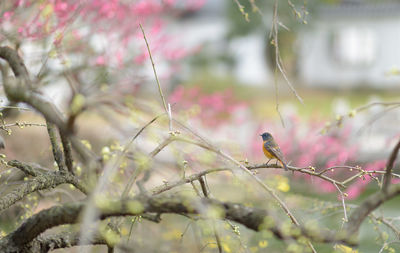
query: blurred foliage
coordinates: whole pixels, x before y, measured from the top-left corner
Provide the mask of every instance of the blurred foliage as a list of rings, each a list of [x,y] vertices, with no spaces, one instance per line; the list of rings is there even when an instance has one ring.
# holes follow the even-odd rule
[[[204,67],[202,71],[192,76],[186,85],[173,87],[166,98],[172,105],[173,118],[193,127],[214,144],[246,165],[267,162],[262,153],[259,132],[272,131],[291,165],[315,167],[320,170],[331,165],[351,164],[370,169],[383,169],[384,159],[377,162],[359,161],[355,150],[361,145],[350,134],[353,120],[324,135],[319,134],[327,118],[332,119],[332,101],[339,95],[349,100],[352,107],[365,103],[370,95],[381,95],[383,100],[395,98],[395,93],[369,91],[353,93],[346,91],[300,90],[307,104],[285,115],[288,125],[284,129],[279,122],[275,109],[274,92],[261,87],[241,86],[234,78],[218,76],[209,65],[213,62],[212,56],[231,65],[233,60],[223,50],[193,57],[192,62]],[[91,173],[100,178],[103,172],[130,144],[129,140],[144,126],[163,111],[158,94],[151,88],[145,91],[138,91],[133,87],[142,81],[139,75],[129,76],[123,81],[121,76],[130,71],[134,72],[144,66],[137,64],[128,64],[124,72],[114,66],[110,67],[101,56],[81,78],[82,85],[77,87],[79,92],[70,97],[67,109],[74,113],[84,111],[77,120],[77,133],[85,146],[100,156],[104,166]],[[223,252],[304,252],[308,250],[304,240],[288,241],[277,239],[269,231],[255,232],[224,220],[200,219],[174,215],[163,215],[161,222],[156,224],[138,217],[121,218],[120,234],[139,252],[187,252],[192,251],[217,252],[216,233],[219,233]],[[168,118],[164,116],[146,128],[118,162],[116,173],[108,179],[110,183],[107,193],[112,197],[119,197],[131,178],[142,178],[143,174],[152,173],[146,187],[162,186],[207,169],[234,167],[214,152],[189,143],[173,142],[155,156],[150,156],[163,142],[172,136],[178,136],[200,141],[201,137],[173,122],[170,130]],[[273,169],[261,169],[253,173],[263,182],[278,192],[298,217],[312,226],[328,227],[339,231],[343,223],[343,209],[335,187],[330,183],[298,173],[287,173]],[[214,198],[224,201],[235,201],[250,207],[272,207],[283,221],[288,219],[265,191],[260,190],[252,179],[239,173],[222,172],[208,175],[206,181]],[[2,237],[38,210],[79,199],[78,191],[68,186],[61,186],[54,190],[31,194],[0,216]],[[21,128],[17,128],[6,140],[6,158],[33,161],[51,169],[55,168],[45,128]],[[229,8],[232,24],[227,40],[244,35],[257,29],[265,31],[261,17],[256,13],[251,13],[249,2],[242,0],[244,10],[249,12],[250,23],[246,23],[237,6],[232,3]],[[279,15],[293,30],[280,32],[282,55],[290,69],[294,61],[289,49],[294,40],[294,31],[305,20],[298,18],[286,1],[278,1],[281,7]],[[362,235],[361,252],[372,248],[376,253],[382,245],[396,237],[375,220],[362,228],[369,233]],[[346,197],[347,211],[377,189],[378,185],[368,175],[354,179],[352,199]],[[1,169],[1,194],[10,192],[26,180],[22,173],[4,165]],[[353,252],[348,246],[315,244],[319,252]],[[197,189],[188,184],[170,190],[170,194],[195,196]],[[102,225],[101,232],[113,243],[120,242],[121,237]],[[20,118],[9,120],[43,122],[42,118],[24,112]],[[336,170],[326,172],[330,176],[342,179],[355,172]],[[88,172],[77,163],[77,176],[84,180]],[[385,208],[385,212],[396,210],[398,201],[392,200]],[[205,212],[213,218],[220,216],[220,210],[211,209]],[[260,1],[256,1],[260,8],[271,10],[273,1],[266,2],[262,7]],[[283,95],[280,103],[289,106],[292,99]],[[132,195],[139,193],[138,187],[133,185]],[[339,1],[317,1],[335,5]],[[133,209],[140,210],[142,206],[134,205]],[[283,226],[290,229],[288,220]],[[56,80],[54,74],[48,80]],[[68,70],[70,66],[61,65]],[[199,188],[197,180],[194,185]],[[82,50],[83,55],[89,52]]]

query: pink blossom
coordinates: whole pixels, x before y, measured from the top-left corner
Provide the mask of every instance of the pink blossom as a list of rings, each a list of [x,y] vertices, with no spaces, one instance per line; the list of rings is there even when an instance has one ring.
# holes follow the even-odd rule
[[[360,195],[361,193],[370,182],[371,181],[371,177],[367,175],[365,176],[364,176],[360,179],[359,179],[354,183],[347,189],[348,199],[354,199]]]
[[[166,5],[171,6],[175,4],[176,2],[176,0],[163,0],[163,1]]]
[[[13,13],[14,12],[8,11],[4,13],[3,16],[5,20],[9,20],[13,14]]]
[[[198,105],[201,109],[201,114],[198,115],[198,119],[206,126],[211,127],[211,126],[216,127],[225,121],[233,120],[237,122],[238,118],[232,117],[234,113],[240,109],[245,107],[245,104],[236,100],[233,96],[230,90],[219,92],[215,92],[211,94],[204,94],[197,85],[191,88],[186,88],[182,86],[178,86],[170,95],[170,103],[179,103],[179,106],[183,109],[192,107],[194,105]]]
[[[19,27],[18,29],[18,33],[21,34],[24,32],[24,27]]]
[[[121,51],[119,51],[121,50],[117,51],[116,55],[117,63],[119,67],[122,67],[123,63],[123,56]]]
[[[134,58],[134,62],[137,64],[143,64],[144,62],[147,58],[148,53],[143,53],[139,55]]]
[[[105,58],[104,56],[103,56],[98,56],[95,61],[96,65],[105,65],[105,61],[106,63]]]
[[[171,103],[177,103],[181,101],[183,97],[185,91],[183,86],[178,86],[172,93],[169,97],[169,99]]]
[[[60,2],[58,1],[55,5],[55,11],[57,12],[62,11],[66,11],[68,8],[68,4],[64,2]]]
[[[199,8],[204,5],[204,2],[205,4],[206,0],[188,0],[187,3],[187,7],[190,9],[194,10]]]
[[[142,0],[140,1],[134,5],[133,10],[135,14],[140,15],[148,15],[148,14],[157,12],[161,11],[161,7],[159,3],[154,1],[148,0]]]
[[[398,178],[393,178],[391,181],[392,184],[396,184],[400,183],[400,179]]]
[[[334,192],[336,191],[336,187],[331,183],[326,181],[319,180],[317,181],[321,181],[318,184],[320,188],[323,192],[330,193]]]
[[[112,64],[117,61],[118,66],[122,66],[124,62],[132,62],[136,64],[142,64],[148,56],[146,46],[132,50],[132,40],[136,38],[140,45],[143,40],[138,24],[142,24],[146,32],[153,53],[156,59],[160,59],[168,61],[176,61],[189,54],[195,52],[181,46],[179,40],[173,41],[174,35],[164,33],[165,22],[164,15],[179,2],[175,0],[142,0],[134,1],[112,0],[89,0],[81,2],[70,0],[55,0],[39,1],[19,0],[13,5],[13,9],[4,13],[1,19],[6,20],[13,17],[15,29],[21,37],[33,39],[41,39],[51,34],[65,33],[64,37],[58,37],[56,44],[60,45],[65,38],[71,38],[69,34],[80,40],[82,35],[77,37],[76,29],[66,29],[70,23],[72,28],[78,22],[85,23],[85,28],[89,28],[89,35],[83,35],[89,39],[92,34],[102,33],[107,35],[107,42],[115,46],[107,48],[106,55],[116,56],[114,61],[108,61],[104,64]],[[171,66],[171,70],[177,68],[176,64]],[[135,55],[127,53],[135,51]]]

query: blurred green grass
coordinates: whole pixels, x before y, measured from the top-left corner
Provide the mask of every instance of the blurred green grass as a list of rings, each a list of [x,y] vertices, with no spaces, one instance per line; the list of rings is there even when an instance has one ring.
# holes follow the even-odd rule
[[[332,109],[333,103],[339,98],[347,102],[351,109],[367,104],[372,97],[376,97],[382,101],[394,101],[399,100],[400,94],[400,89],[379,89],[381,90],[367,88],[341,89],[329,89],[308,87],[303,85],[298,85],[294,82],[297,93],[302,97],[304,104],[300,103],[289,89],[287,84],[283,81],[279,81],[279,94],[278,101],[281,106],[288,103],[295,105],[298,111],[299,116],[305,119],[317,116],[323,118],[328,118],[335,116]],[[246,102],[256,118],[261,119],[267,115],[272,118],[278,118],[279,116],[276,111],[276,97],[274,83],[270,83],[263,85],[253,85],[240,83],[232,77],[228,76],[216,76],[208,72],[204,72],[195,75],[189,80],[183,83],[184,86],[192,87],[196,86],[200,87],[205,93],[210,93],[227,90],[231,90],[237,99]]]

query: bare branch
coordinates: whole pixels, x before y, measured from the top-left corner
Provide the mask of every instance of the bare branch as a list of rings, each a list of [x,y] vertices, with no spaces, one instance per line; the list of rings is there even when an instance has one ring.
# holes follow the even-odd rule
[[[164,185],[156,187],[153,189],[151,191],[153,195],[157,195],[161,193],[169,190],[178,186],[198,180],[204,175],[216,172],[225,171],[230,171],[230,169],[226,168],[214,168],[216,169],[211,169],[200,172],[187,177],[180,180],[176,181],[172,183],[165,183]]]
[[[67,121],[61,112],[57,109],[55,105],[43,96],[30,88],[31,84],[28,72],[21,58],[14,49],[7,47],[0,47],[0,57],[7,61],[14,73],[15,77],[23,79],[19,80],[10,80],[7,76],[6,70],[2,67],[0,69],[2,73],[4,90],[9,100],[15,102],[23,102],[33,107],[44,116],[47,121],[55,124],[60,131],[64,134],[69,135],[73,132],[72,126],[68,125]],[[87,163],[92,162],[97,160],[95,156],[89,151],[75,138],[71,137],[70,141],[75,149],[83,160]]]
[[[335,182],[334,185],[340,194],[343,208],[344,212],[344,222],[347,222],[348,220],[346,208],[345,202],[345,198],[344,194],[337,185]]]
[[[392,177],[391,174],[392,170],[400,148],[400,139],[394,148],[388,160],[386,167],[386,173],[385,173],[382,187],[382,191],[386,192],[389,185]]]
[[[36,168],[34,168],[31,166],[27,164],[24,164],[16,160],[11,160],[13,161],[8,161],[7,164],[9,166],[14,167],[19,169],[27,175],[32,175],[30,176],[36,177],[39,173]]]
[[[377,208],[382,204],[387,201],[400,194],[400,185],[390,185],[386,191],[379,191],[371,195],[358,206],[351,214],[349,218],[349,222],[347,223],[346,230],[351,234],[355,234],[358,230],[361,224],[370,213]]]
[[[289,79],[283,66],[280,54],[278,36],[278,32],[279,28],[278,27],[279,23],[278,16],[278,0],[275,0],[274,7],[272,25],[271,35],[272,37],[272,42],[275,49],[275,62],[276,68],[280,71],[286,82],[288,86],[297,99],[303,104],[303,100],[299,95],[291,83]]]
[[[29,194],[41,190],[53,188],[61,184],[67,183],[67,179],[59,172],[48,172],[50,173],[43,174],[33,179],[26,181],[19,186],[11,192],[0,198],[0,211],[4,210],[12,205],[22,199]]]
[[[73,170],[73,165],[72,150],[70,141],[69,141],[67,136],[64,133],[60,132],[59,132],[63,148],[64,152],[65,164],[69,173],[74,173]]]
[[[56,162],[59,170],[61,171],[65,171],[64,160],[63,153],[60,148],[58,144],[57,137],[57,135],[55,127],[52,123],[48,122],[47,123],[47,129],[50,141],[52,147],[52,151],[54,159]]]
[[[318,177],[333,184],[335,184],[343,188],[345,187],[344,183],[337,181],[322,174],[318,172],[315,172],[315,169],[310,169],[313,167],[308,167],[302,168],[291,166],[287,166],[288,170],[290,170],[294,172],[298,172]],[[273,168],[282,169],[284,168],[280,165],[273,165],[262,164],[258,165],[248,166],[246,167],[250,170],[265,168]]]
[[[162,90],[161,85],[158,78],[154,62],[152,56],[149,44],[147,39],[146,36],[145,32],[141,24],[139,24],[141,30],[144,38],[149,55],[151,62],[153,70],[156,80],[158,87],[159,93],[161,97],[165,111],[168,115],[168,110],[167,106]]]
[[[380,222],[390,229],[395,235],[398,240],[400,240],[400,230],[393,225],[389,220],[381,216],[379,217],[377,216],[373,213],[371,213],[370,216],[372,218],[379,222]]]
[[[79,233],[70,231],[70,229],[66,229],[61,232],[53,234],[46,236],[40,236],[32,241],[26,248],[27,248],[29,252],[46,252],[57,249],[73,247],[74,246],[80,245],[81,241],[79,237]],[[95,233],[91,240],[87,240],[88,245],[107,245],[107,242],[100,233]]]
[[[19,186],[11,192],[0,198],[0,211],[4,210],[12,205],[22,199],[29,194],[36,192],[40,190],[50,189],[55,187],[61,184],[68,183],[73,185],[84,194],[88,193],[87,187],[81,184],[80,180],[70,173],[66,173],[62,171],[51,171],[49,170],[45,171],[40,168],[34,168],[28,164],[22,163],[16,160],[8,162],[9,166],[15,167],[21,170],[25,173],[36,177],[32,179],[24,182]]]
[[[196,207],[201,206],[206,208],[213,207],[217,207],[223,209],[222,218],[237,222],[244,225],[250,229],[257,231],[264,230],[269,230],[277,237],[281,239],[289,238],[296,239],[303,237],[311,239],[317,242],[322,242],[329,243],[338,242],[350,245],[355,245],[355,242],[342,235],[336,235],[327,231],[318,231],[312,230],[302,227],[298,229],[284,230],[280,221],[272,216],[267,210],[256,208],[247,207],[240,204],[221,202],[217,200],[205,198],[196,200],[196,199],[175,196],[167,197],[149,197],[141,195],[131,199],[122,200],[112,200],[102,199],[97,202],[97,207],[100,213],[99,218],[103,219],[114,216],[138,215],[146,213],[166,213],[204,215]],[[59,225],[76,223],[85,205],[83,202],[65,204],[61,206],[55,206],[37,213],[28,219],[16,230],[0,240],[0,249],[3,252],[9,252],[10,247],[14,250],[29,243],[42,233],[48,229]]]
[[[14,75],[17,77],[21,77],[26,80],[29,80],[29,75],[26,67],[20,56],[18,55],[17,51],[9,47],[5,46],[1,47],[0,48],[0,58],[1,58],[7,61],[13,71]]]

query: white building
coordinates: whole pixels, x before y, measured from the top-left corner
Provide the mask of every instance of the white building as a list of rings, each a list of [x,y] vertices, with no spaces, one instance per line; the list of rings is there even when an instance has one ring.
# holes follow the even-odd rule
[[[361,1],[352,1],[338,5],[326,6],[318,9],[315,13],[311,15],[309,25],[303,27],[299,34],[298,60],[299,77],[306,85],[313,86],[334,88],[367,86],[377,88],[400,87],[400,77],[399,73],[400,65],[400,3],[390,3],[368,4]]]
[[[227,4],[236,4],[229,0],[216,1],[208,0],[203,7],[178,21],[172,31],[177,34],[181,34],[181,43],[190,48],[194,48],[199,46],[204,48],[198,52],[206,58],[212,59],[223,52],[228,54],[233,58],[234,64],[232,67],[220,62],[210,62],[214,74],[228,75],[232,75],[240,82],[252,85],[264,85],[274,79],[272,73],[265,57],[265,45],[269,43],[267,36],[268,30],[260,30],[248,35],[230,40],[226,39],[229,28],[227,13]],[[244,18],[240,16],[244,22],[246,22]]]

